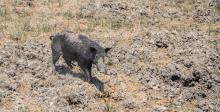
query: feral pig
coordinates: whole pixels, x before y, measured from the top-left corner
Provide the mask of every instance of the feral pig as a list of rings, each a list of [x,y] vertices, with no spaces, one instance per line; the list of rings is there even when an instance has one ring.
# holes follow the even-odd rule
[[[111,48],[104,48],[102,47],[96,42],[83,35],[79,34],[69,31],[65,31],[56,34],[52,36],[50,36],[52,53],[52,59],[54,67],[60,56],[62,55],[67,65],[71,68],[73,67],[71,63],[72,61],[76,61],[80,67],[84,75],[86,75],[86,81],[90,82],[91,78],[91,72],[92,64],[95,64],[97,67],[98,71],[102,72],[102,73],[106,72],[105,67],[104,61],[104,57],[106,54]]]

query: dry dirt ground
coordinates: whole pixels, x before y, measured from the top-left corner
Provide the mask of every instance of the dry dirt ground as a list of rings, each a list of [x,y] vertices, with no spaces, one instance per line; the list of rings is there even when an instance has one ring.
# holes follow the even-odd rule
[[[0,0],[0,7],[0,112],[109,112],[189,112],[193,111],[198,112],[220,112],[220,3],[216,0],[139,0],[135,1],[123,0],[38,0]],[[101,74],[93,66],[93,79],[91,84],[85,82],[77,66],[70,70],[61,58],[57,67],[57,74],[51,74],[52,67],[50,63],[51,55],[49,36],[55,33],[64,30],[69,30],[87,35],[94,40],[98,42],[103,46],[113,46],[106,59],[106,64],[108,67],[107,74]]]

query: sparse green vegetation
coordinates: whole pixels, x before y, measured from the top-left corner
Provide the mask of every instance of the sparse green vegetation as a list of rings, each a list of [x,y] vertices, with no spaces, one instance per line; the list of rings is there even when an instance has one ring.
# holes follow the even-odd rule
[[[220,10],[220,2],[217,2],[216,4],[216,8],[219,12]]]
[[[13,1],[12,5],[15,6],[20,5],[22,1],[23,0],[11,0]]]
[[[63,0],[57,0],[60,8],[61,7],[64,5]]]
[[[106,103],[105,109],[104,112],[117,112],[115,108],[110,104]]]
[[[65,19],[69,20],[74,18],[75,16],[69,9],[68,11],[64,13],[64,15]]]
[[[5,17],[7,14],[7,10],[5,5],[1,6],[0,7],[0,17]]]

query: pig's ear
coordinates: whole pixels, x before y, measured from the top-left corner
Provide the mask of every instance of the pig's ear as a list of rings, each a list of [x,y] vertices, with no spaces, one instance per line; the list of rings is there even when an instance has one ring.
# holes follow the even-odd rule
[[[90,58],[94,59],[97,51],[96,50],[94,47],[91,47],[89,48],[92,54],[92,57]]]
[[[48,37],[50,38],[51,41],[54,37],[55,36],[53,36]]]
[[[105,53],[106,53],[112,48],[105,48]]]

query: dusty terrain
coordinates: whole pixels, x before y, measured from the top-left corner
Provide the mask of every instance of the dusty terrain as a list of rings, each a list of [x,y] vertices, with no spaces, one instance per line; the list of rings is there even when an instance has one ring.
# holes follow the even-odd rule
[[[132,2],[128,0],[46,0],[39,1],[34,0],[0,0],[0,92],[0,112],[80,112],[145,112],[172,112],[176,111],[189,112],[193,111],[198,112],[220,112],[220,7],[219,2],[212,0],[177,0],[140,0]],[[70,70],[61,58],[57,67],[57,74],[52,74],[50,41],[49,36],[55,33],[64,30],[69,30],[84,34],[97,41],[103,46],[113,46],[106,59],[106,64],[108,67],[107,74],[101,74],[93,66],[93,80],[91,84],[85,82],[77,66]]]

